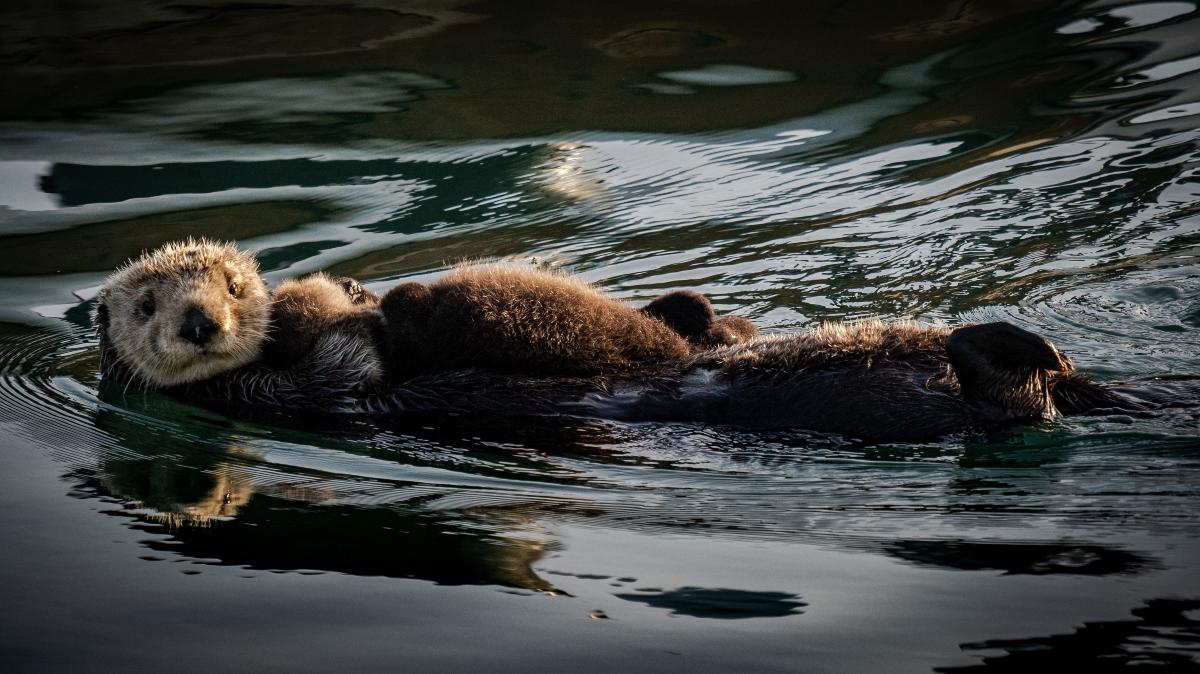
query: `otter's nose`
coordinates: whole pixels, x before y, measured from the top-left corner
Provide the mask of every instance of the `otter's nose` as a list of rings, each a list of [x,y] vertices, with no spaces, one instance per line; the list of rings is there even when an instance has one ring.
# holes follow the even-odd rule
[[[197,345],[203,345],[209,342],[214,334],[218,331],[219,327],[200,307],[193,306],[186,312],[179,333],[180,337]]]

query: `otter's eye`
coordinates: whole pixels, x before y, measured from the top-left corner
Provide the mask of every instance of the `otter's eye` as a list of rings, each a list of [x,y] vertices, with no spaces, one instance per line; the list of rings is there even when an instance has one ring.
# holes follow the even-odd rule
[[[148,297],[143,300],[141,306],[141,310],[146,316],[150,316],[154,314],[156,308],[154,300],[152,297]]]
[[[230,282],[228,287],[228,291],[231,296],[235,297],[239,297],[241,292],[241,286],[236,282]]]

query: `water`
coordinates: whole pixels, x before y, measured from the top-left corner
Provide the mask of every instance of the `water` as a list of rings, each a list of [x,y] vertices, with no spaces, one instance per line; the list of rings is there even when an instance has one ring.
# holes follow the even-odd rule
[[[270,281],[320,269],[356,276],[378,291],[402,280],[431,280],[458,259],[507,258],[569,268],[626,300],[645,301],[670,288],[695,288],[770,332],[796,331],[830,319],[1008,320],[1048,337],[1100,380],[1200,375],[1200,16],[1194,3],[906,3],[607,4],[603,14],[563,5],[426,4],[406,10],[364,2],[330,6],[140,5],[5,8],[0,53],[0,405],[0,574],[6,606],[0,649],[5,671],[60,669],[563,670],[1012,671],[1034,667],[1200,671],[1200,413],[1187,407],[1148,418],[1076,418],[943,443],[875,446],[797,432],[761,434],[686,425],[458,418],[351,421],[335,429],[292,418],[231,418],[150,393],[99,385],[89,302],[107,271],[144,248],[194,233],[234,239],[258,253]]]

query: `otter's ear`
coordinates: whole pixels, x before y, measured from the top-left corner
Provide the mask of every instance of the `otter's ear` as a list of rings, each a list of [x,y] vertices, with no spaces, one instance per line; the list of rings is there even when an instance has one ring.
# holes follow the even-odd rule
[[[107,293],[98,296],[95,312],[95,321],[96,331],[98,335],[106,335],[110,324],[110,320],[109,311],[107,305]]]

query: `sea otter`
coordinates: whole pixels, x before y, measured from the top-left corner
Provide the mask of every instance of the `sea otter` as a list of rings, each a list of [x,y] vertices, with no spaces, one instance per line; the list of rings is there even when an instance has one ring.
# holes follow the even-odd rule
[[[351,279],[336,279],[320,274],[286,282],[269,295],[252,256],[228,244],[192,240],[165,246],[134,260],[114,273],[99,292],[97,313],[106,373],[115,374],[119,368],[149,387],[166,387],[199,382],[252,363],[282,373],[303,365],[293,376],[303,378],[329,364],[356,363],[351,390],[361,390],[414,375],[475,366],[534,375],[597,375],[627,372],[683,357],[714,344],[731,344],[757,335],[752,323],[736,317],[717,318],[707,298],[684,290],[667,294],[639,311],[574,278],[541,270],[500,265],[476,265],[459,268],[432,284],[403,283],[379,298]]]
[[[616,419],[690,421],[758,428],[791,427],[877,440],[927,440],[995,424],[1033,421],[1105,409],[1137,410],[1140,404],[1085,378],[1048,340],[1010,324],[995,323],[948,328],[877,322],[827,325],[805,333],[758,338],[735,323],[721,327],[703,311],[694,329],[695,301],[690,295],[668,295],[638,312],[571,280],[498,268],[463,269],[431,285],[402,284],[378,299],[353,282],[318,276],[283,285],[276,293],[276,323],[271,327],[271,305],[249,257],[231,248],[191,243],[158,250],[117,272],[101,291],[98,318],[103,365],[109,377],[125,376],[201,401],[313,411],[388,414],[412,411],[514,414],[574,414]],[[270,352],[285,342],[302,345],[293,351]],[[705,338],[734,341],[705,349]],[[267,330],[275,331],[275,340],[261,346]],[[211,355],[221,367],[198,364]],[[656,316],[666,314],[676,331]]]

